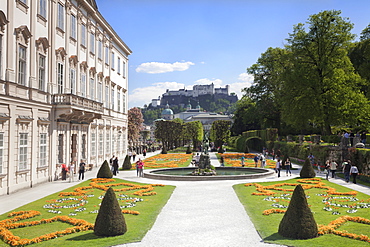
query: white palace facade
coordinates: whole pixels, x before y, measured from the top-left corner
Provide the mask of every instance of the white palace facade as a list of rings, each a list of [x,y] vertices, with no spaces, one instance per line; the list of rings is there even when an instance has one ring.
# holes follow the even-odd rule
[[[82,158],[88,164],[99,165],[114,154],[122,159],[126,154],[127,144],[127,121],[128,57],[132,52],[98,11],[95,0],[0,0],[0,195],[8,194],[44,182],[53,181],[57,165],[73,162],[77,165]]]

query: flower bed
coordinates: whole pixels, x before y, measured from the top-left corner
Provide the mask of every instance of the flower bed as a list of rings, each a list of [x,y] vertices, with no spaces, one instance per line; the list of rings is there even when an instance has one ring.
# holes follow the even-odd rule
[[[65,235],[84,231],[93,230],[94,224],[89,222],[94,222],[106,190],[112,186],[117,193],[117,199],[120,205],[123,214],[128,214],[138,218],[141,214],[139,210],[132,210],[139,202],[142,210],[146,208],[145,204],[149,203],[145,212],[145,217],[149,217],[147,213],[153,210],[153,204],[141,197],[145,197],[157,195],[155,187],[166,187],[160,184],[148,184],[142,185],[124,182],[114,179],[92,179],[87,186],[76,187],[71,191],[62,192],[55,194],[53,199],[50,195],[48,200],[44,200],[44,205],[34,210],[26,210],[9,213],[6,219],[0,220],[0,238],[7,244],[11,246],[23,246],[41,242],[58,238]],[[47,226],[39,230],[41,234],[37,237],[23,238],[12,233],[12,229],[21,228],[53,223],[58,221],[72,225],[72,227],[45,234],[47,231]],[[32,221],[25,221],[31,218],[38,218]],[[149,222],[149,225],[153,224]],[[55,216],[51,215],[58,214]]]
[[[253,196],[262,196],[261,201],[258,201],[257,206],[252,206],[255,211],[264,217],[275,214],[284,214],[289,204],[292,193],[296,185],[301,184],[305,191],[310,208],[314,215],[315,219],[318,224],[318,234],[322,236],[330,234],[370,243],[370,237],[367,235],[370,230],[370,226],[367,231],[358,233],[353,233],[337,228],[346,227],[345,222],[353,222],[361,224],[370,225],[370,198],[367,196],[361,195],[356,191],[341,191],[328,185],[332,183],[318,178],[312,178],[310,179],[300,179],[290,180],[286,182],[266,183],[250,183],[244,184],[244,188],[249,188],[248,193]],[[247,202],[252,201],[256,203],[255,199],[247,199],[241,192],[243,188],[239,185],[237,193],[242,201],[244,200]],[[266,222],[277,227],[282,217],[276,216]],[[259,216],[254,216],[259,219],[254,224],[263,224],[264,219]],[[292,242],[283,242],[287,245],[293,245]],[[314,242],[310,242],[314,247]],[[250,207],[246,206],[247,210]],[[253,186],[255,189],[253,192]]]
[[[253,159],[255,156],[255,154],[249,153],[224,153],[223,156],[224,156],[224,160],[225,166],[239,167],[243,166],[241,164],[241,158],[244,154],[245,159],[244,163],[245,167],[255,167],[255,163]],[[265,168],[275,168],[275,163],[277,162],[270,160],[266,159],[266,164]],[[260,167],[260,160],[258,163],[258,167]]]
[[[144,160],[144,169],[147,168],[151,169],[156,168],[167,168],[184,167],[188,166],[190,163],[192,158],[192,154],[183,154],[173,153],[175,154],[170,153],[172,154],[159,154],[148,158]],[[135,167],[135,163],[133,163],[132,169],[136,169]]]

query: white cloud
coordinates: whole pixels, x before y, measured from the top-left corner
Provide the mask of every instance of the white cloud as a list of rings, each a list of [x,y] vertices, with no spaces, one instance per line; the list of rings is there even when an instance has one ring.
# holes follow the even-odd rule
[[[251,86],[254,80],[254,79],[253,75],[246,73],[241,73],[238,78],[236,82],[229,84],[230,86],[230,92],[235,92],[238,96],[239,100],[242,97],[243,93],[242,94],[242,89],[246,88]]]
[[[195,64],[191,62],[183,62],[167,63],[153,62],[149,62],[147,63],[143,63],[136,68],[136,72],[154,74],[171,72],[176,71],[184,71],[188,69],[191,65]]]

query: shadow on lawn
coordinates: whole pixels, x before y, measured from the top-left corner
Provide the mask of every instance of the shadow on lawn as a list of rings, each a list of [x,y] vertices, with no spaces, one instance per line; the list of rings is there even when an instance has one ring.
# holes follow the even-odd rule
[[[277,233],[275,233],[263,239],[265,241],[275,241],[279,240],[288,239],[284,237]]]
[[[85,233],[85,234],[70,238],[67,239],[67,241],[83,241],[96,239],[103,238],[98,236],[97,236],[92,232],[88,233]]]

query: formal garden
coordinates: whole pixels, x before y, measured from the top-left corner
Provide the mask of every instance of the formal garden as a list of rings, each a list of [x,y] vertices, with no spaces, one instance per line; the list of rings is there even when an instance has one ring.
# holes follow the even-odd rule
[[[274,243],[291,246],[368,246],[370,242],[370,200],[369,196],[349,189],[331,182],[317,178],[295,178],[280,182],[269,182],[240,184],[233,186],[240,200],[253,222],[255,227],[265,242]],[[289,205],[292,195],[293,190],[298,184],[302,185],[307,199],[308,205],[313,215],[318,227],[317,237],[303,240],[290,239],[281,236],[278,232],[279,225]]]
[[[0,246],[23,246],[36,243],[40,246],[110,246],[120,244],[140,241],[145,235],[147,231],[151,228],[163,206],[164,206],[174,190],[174,186],[166,186],[159,184],[144,184],[131,182],[119,179],[102,178],[98,178],[82,182],[75,186],[57,193],[50,195],[26,205],[18,208],[12,212],[0,216]],[[102,237],[94,234],[94,224],[96,220],[100,206],[106,192],[109,188],[113,188],[122,213],[124,217],[127,227],[127,231],[125,234],[111,237]]]

